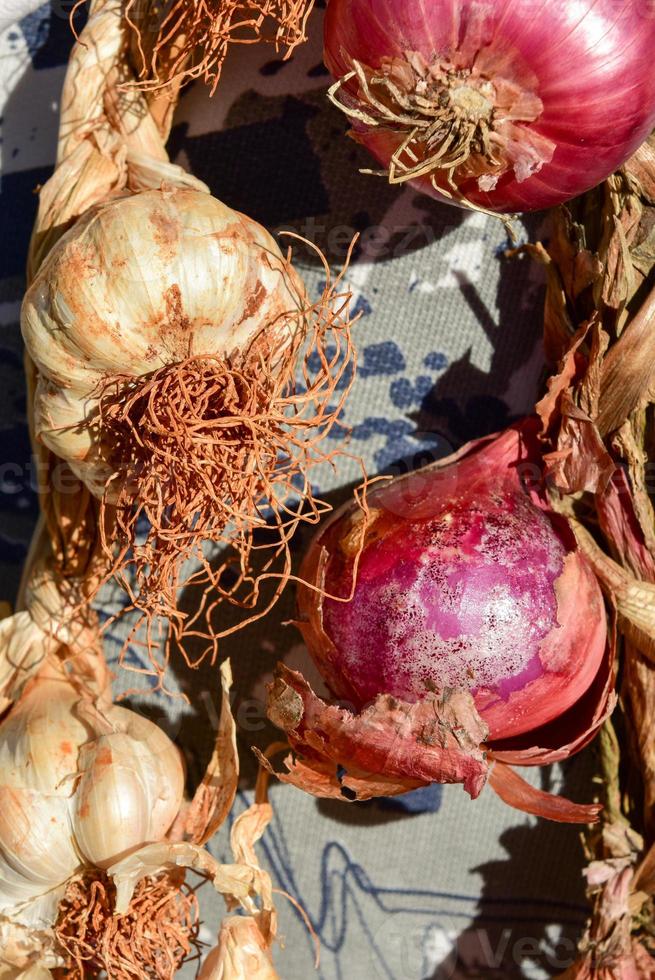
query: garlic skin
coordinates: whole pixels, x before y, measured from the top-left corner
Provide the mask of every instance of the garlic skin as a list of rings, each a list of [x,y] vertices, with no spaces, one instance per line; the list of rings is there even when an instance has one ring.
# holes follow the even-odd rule
[[[174,821],[183,800],[184,770],[178,751],[163,732],[145,718],[119,706],[99,707],[79,693],[60,667],[50,664],[27,685],[22,696],[0,728],[0,915],[8,912],[58,888],[85,866],[105,867],[146,843],[161,839]]]
[[[279,980],[279,975],[276,971],[271,960],[270,944],[266,942],[259,929],[256,920],[251,916],[228,916],[222,921],[218,939],[218,945],[209,952],[198,975],[198,980]]]
[[[37,530],[32,566],[24,588],[23,603],[26,608],[0,619],[0,715],[17,701],[29,679],[41,670],[48,656],[55,655],[63,645],[73,652],[91,651],[97,642],[98,629],[94,614],[86,610],[76,609],[61,589],[50,558],[45,556],[45,540],[42,535],[43,524]]]
[[[102,497],[112,471],[94,430],[100,384],[112,376],[140,377],[192,356],[227,355],[246,348],[263,329],[270,331],[274,345],[284,347],[306,302],[303,284],[284,259],[275,241],[261,226],[199,190],[164,184],[162,188],[113,198],[91,209],[61,238],[42,265],[24,300],[21,317],[23,336],[39,375],[35,399],[35,436],[68,464],[95,496]]]

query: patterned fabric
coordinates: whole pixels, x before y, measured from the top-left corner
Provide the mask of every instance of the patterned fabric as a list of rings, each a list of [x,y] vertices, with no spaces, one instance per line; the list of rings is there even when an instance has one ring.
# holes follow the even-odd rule
[[[348,452],[364,457],[369,473],[399,473],[444,455],[466,440],[496,431],[532,406],[542,372],[540,342],[542,282],[539,270],[526,261],[505,259],[506,233],[498,220],[447,208],[357,171],[371,162],[344,134],[345,121],[325,98],[327,75],[321,61],[321,10],[310,21],[311,40],[285,63],[268,47],[234,49],[216,97],[196,85],[183,96],[171,139],[171,156],[209,184],[214,194],[278,232],[288,229],[316,242],[338,268],[355,231],[361,233],[347,277],[361,318],[355,332],[361,368],[344,418],[351,430]],[[459,787],[432,787],[398,800],[349,805],[315,800],[289,787],[272,786],[275,817],[260,846],[277,885],[304,908],[321,943],[321,965],[315,975],[313,942],[294,906],[279,895],[283,944],[276,959],[285,980],[368,978],[419,980],[455,977],[547,977],[568,965],[585,913],[578,830],[537,821],[509,810],[488,790],[473,804]],[[0,597],[12,599],[37,512],[26,420],[19,318],[24,262],[36,204],[34,190],[51,172],[56,138],[58,99],[71,40],[65,5],[53,0],[0,33],[0,80],[3,105],[0,266],[0,432]],[[290,593],[268,618],[233,637],[221,651],[232,658],[244,774],[238,810],[251,798],[255,770],[247,745],[266,746],[275,735],[263,719],[262,698],[274,662],[283,660],[315,679],[294,627],[282,625],[293,613]],[[216,670],[205,664],[195,672],[173,663],[168,684],[189,698],[129,696],[128,704],[158,720],[185,751],[191,782],[203,771],[215,722]],[[559,769],[528,773],[534,783],[584,800],[590,781],[590,756],[582,754]],[[334,504],[345,498],[360,474],[356,461],[343,460],[336,470],[316,471],[316,486]],[[296,259],[311,292],[319,295],[325,272],[311,249],[295,244]],[[222,909],[205,886],[201,891],[205,941],[215,931]],[[107,651],[115,657],[124,637],[125,623],[109,631]],[[101,602],[106,616],[120,608],[122,596],[108,591]],[[116,689],[133,688],[134,676],[121,672]],[[229,857],[226,832],[215,844],[218,854]],[[295,540],[298,555],[309,542],[306,532]],[[539,223],[532,219],[522,233],[536,235]],[[135,647],[129,661],[138,669],[142,655]],[[182,976],[193,976],[196,964],[189,964]]]

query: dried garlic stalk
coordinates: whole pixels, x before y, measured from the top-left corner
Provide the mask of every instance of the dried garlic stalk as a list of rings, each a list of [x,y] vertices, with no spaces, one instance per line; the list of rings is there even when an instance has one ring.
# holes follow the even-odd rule
[[[317,302],[310,301],[290,259],[263,228],[212,198],[206,186],[169,162],[165,147],[173,103],[142,92],[129,68],[127,21],[120,0],[95,0],[88,23],[72,53],[64,87],[57,168],[42,191],[30,255],[31,284],[23,304],[22,325],[27,348],[34,441],[45,462],[42,501],[58,569],[88,600],[111,575],[121,580],[138,615],[135,632],[144,622],[151,649],[158,645],[151,628],[159,616],[169,618],[176,642],[190,634],[205,643],[199,655],[214,655],[222,632],[218,614],[225,604],[244,608],[247,622],[267,612],[291,575],[290,540],[299,523],[316,523],[329,506],[314,498],[308,473],[315,464],[334,458],[322,445],[337,421],[353,376],[348,291],[326,266],[326,288]],[[197,611],[191,615],[179,611],[181,593],[188,585],[198,589]],[[220,560],[211,561],[204,547],[209,542],[222,546]],[[153,671],[163,680],[168,648],[162,660],[153,655]],[[174,38],[167,35],[166,50],[177,50]]]
[[[654,456],[655,336],[655,135],[624,167],[601,186],[554,213],[548,249],[538,245],[531,250],[547,265],[548,285],[545,318],[545,346],[549,358],[560,363],[538,408],[548,451],[544,463],[554,505],[572,518],[580,546],[588,556],[617,615],[621,638],[621,683],[619,707],[600,742],[606,801],[602,828],[590,838],[587,882],[594,912],[581,947],[581,959],[567,972],[566,977],[607,978],[655,977],[655,874],[655,738],[651,721],[655,704],[655,512],[653,508],[652,460]]]

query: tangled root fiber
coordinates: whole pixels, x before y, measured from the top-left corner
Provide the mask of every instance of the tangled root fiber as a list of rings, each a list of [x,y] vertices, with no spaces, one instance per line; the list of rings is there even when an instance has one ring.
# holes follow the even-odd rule
[[[111,570],[107,576],[117,579],[129,596],[128,608],[140,614],[124,645],[122,663],[129,667],[125,654],[132,641],[146,644],[154,673],[163,680],[173,641],[193,667],[210,653],[215,659],[219,639],[265,614],[277,600],[292,572],[290,541],[299,524],[316,524],[331,506],[315,498],[308,473],[317,463],[332,462],[339,453],[321,446],[336,425],[353,379],[355,357],[350,335],[349,292],[340,288],[343,272],[332,282],[326,265],[327,285],[317,304],[285,315],[284,321],[263,328],[248,348],[230,356],[193,356],[139,378],[112,377],[104,382],[99,404],[99,439],[114,475],[109,480],[99,515],[102,546]],[[249,611],[237,624],[219,629],[214,620],[218,609],[224,603]],[[201,599],[193,613],[182,613],[179,600],[184,588],[200,586]],[[183,640],[192,637],[204,641],[204,648],[192,659]],[[157,634],[163,616],[171,624],[166,643]],[[263,582],[269,583],[264,602],[260,600]],[[222,546],[208,556],[206,545]]]
[[[212,95],[218,85],[224,60],[231,44],[251,44],[262,40],[274,44],[276,50],[285,49],[285,57],[306,38],[306,24],[315,0],[173,0],[167,3],[162,0],[148,0],[145,15],[136,0],[127,0],[125,16],[133,35],[132,52],[142,88],[152,90],[164,89],[168,86],[179,86],[180,82],[202,78],[211,88]],[[132,12],[138,12],[138,24]]]
[[[127,912],[122,915],[114,915],[115,888],[106,876],[99,872],[79,877],[71,882],[62,903],[55,936],[67,965],[54,971],[59,980],[82,980],[102,974],[113,980],[133,980],[137,978],[163,980],[171,980],[183,962],[198,949],[199,910],[195,892],[184,884],[184,874],[178,870],[170,874],[144,879],[138,884]]]

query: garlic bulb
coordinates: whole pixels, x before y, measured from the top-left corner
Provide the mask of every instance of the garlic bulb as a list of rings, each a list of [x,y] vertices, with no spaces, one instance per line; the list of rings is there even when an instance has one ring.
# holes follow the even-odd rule
[[[24,602],[27,608],[0,619],[0,715],[18,699],[27,681],[39,671],[48,657],[56,654],[63,647],[71,653],[87,653],[99,646],[99,626],[94,612],[88,607],[80,604],[74,595],[62,593],[62,582],[57,579],[43,533],[43,524],[37,529],[25,591]],[[96,668],[87,660],[87,665],[95,675]]]
[[[85,701],[60,666],[51,662],[32,680],[0,729],[0,915],[60,887],[86,864],[104,868],[144,844],[162,839],[178,814],[183,797],[184,771],[177,748],[156,725],[136,713],[112,704],[100,711],[90,699]]]
[[[123,384],[192,358],[228,358],[237,351],[245,351],[264,331],[266,345],[284,348],[306,302],[301,282],[285,260],[273,238],[259,224],[227,207],[207,193],[166,185],[161,189],[118,197],[90,209],[51,251],[25,297],[21,316],[24,341],[40,373],[35,400],[35,434],[58,456],[67,462],[88,488],[101,498],[115,469],[111,446],[99,440],[98,419],[100,393],[108,378],[121,378]]]
[[[67,976],[86,976],[89,971],[119,977],[155,975],[168,980],[192,950],[199,912],[195,895],[185,884],[185,868],[193,868],[207,877],[232,909],[239,905],[259,931],[268,949],[276,934],[271,879],[259,866],[253,847],[272,816],[268,802],[256,802],[235,821],[231,835],[235,864],[222,865],[203,847],[225,820],[234,800],[239,775],[235,727],[229,701],[231,674],[228,662],[221,666],[221,712],[212,759],[192,800],[184,801],[184,769],[180,754],[169,738],[148,719],[112,703],[108,672],[101,654],[91,645],[81,649],[79,640],[95,634],[70,628],[76,647],[45,645],[40,664],[30,658],[30,675],[17,681],[5,661],[22,646],[33,655],[39,629],[32,615],[48,617],[35,598],[40,595],[53,609],[50,635],[63,631],[56,618],[56,583],[49,579],[48,562],[39,562],[31,573],[29,609],[3,622],[12,626],[0,640],[0,695],[10,707],[0,725],[0,980],[39,980],[50,977],[52,968],[65,968]]]
[[[274,602],[291,573],[289,541],[299,522],[315,523],[328,505],[313,498],[309,469],[336,454],[319,446],[335,425],[352,380],[349,307],[350,295],[326,268],[326,287],[315,304],[308,299],[301,280],[269,234],[255,222],[231,210],[205,192],[162,179],[161,188],[114,196],[87,211],[53,247],[25,296],[22,311],[22,334],[37,371],[34,400],[34,430],[37,439],[67,464],[99,502],[95,516],[83,527],[97,529],[101,547],[84,544],[102,560],[92,571],[98,582],[116,575],[143,619],[168,616],[178,641],[187,629],[206,639],[213,655],[220,626],[211,619],[222,601],[262,615],[271,606],[260,600],[260,575],[276,580]],[[194,561],[193,582],[206,590],[199,615],[187,618],[178,609],[185,561]],[[209,541],[229,553],[218,569],[213,568],[203,547]],[[254,543],[255,532],[265,531],[265,543]],[[162,675],[156,656],[151,656],[153,672]],[[60,493],[67,507],[75,500]]]

